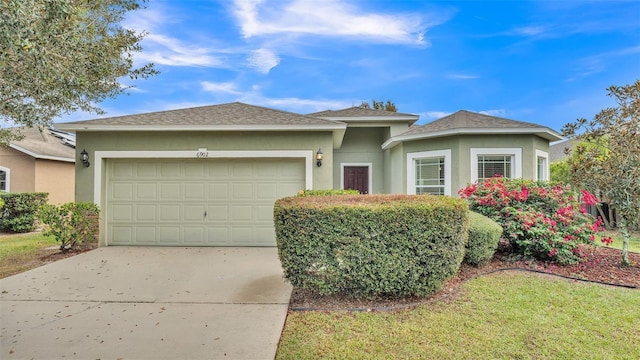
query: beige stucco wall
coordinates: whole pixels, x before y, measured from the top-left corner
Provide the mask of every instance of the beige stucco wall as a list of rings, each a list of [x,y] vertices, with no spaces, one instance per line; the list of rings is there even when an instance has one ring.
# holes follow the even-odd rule
[[[86,169],[79,160],[76,164],[76,178],[75,195],[76,201],[96,201],[101,199],[94,199],[94,179],[95,167],[105,165],[95,163],[95,151],[191,151],[195,152],[202,147],[212,151],[249,150],[261,151],[270,150],[305,150],[315,152],[321,148],[324,154],[323,166],[319,167],[313,166],[313,188],[318,189],[327,189],[333,187],[333,162],[334,162],[332,133],[328,131],[305,132],[190,132],[78,132],[76,140],[76,158],[84,148],[89,153],[91,166]],[[105,171],[102,171],[102,184],[105,184]]]
[[[10,169],[10,192],[35,192],[35,160],[34,158],[16,150],[6,147],[0,146],[0,166]]]
[[[0,147],[0,166],[10,169],[10,192],[45,192],[49,193],[49,203],[57,204],[74,201],[74,188],[75,176],[74,172],[75,168],[73,163],[58,161],[40,159],[36,159],[19,151],[10,148]]]
[[[56,204],[60,204],[74,201],[75,181],[75,168],[74,163],[37,159],[35,162],[35,192],[45,192],[49,193],[49,203]]]

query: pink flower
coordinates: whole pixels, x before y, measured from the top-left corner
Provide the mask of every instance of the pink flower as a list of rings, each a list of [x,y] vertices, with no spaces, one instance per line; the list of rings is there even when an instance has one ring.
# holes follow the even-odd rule
[[[592,194],[585,190],[581,190],[583,201],[586,205],[596,205],[598,202],[597,198]]]
[[[612,242],[613,244],[613,240],[612,238],[607,236],[608,237],[603,237],[601,238],[601,242],[607,246],[609,246]]]
[[[603,221],[601,217],[598,217],[598,220],[594,223],[591,225],[591,229],[593,232],[597,232],[600,231],[600,226],[603,225]]]

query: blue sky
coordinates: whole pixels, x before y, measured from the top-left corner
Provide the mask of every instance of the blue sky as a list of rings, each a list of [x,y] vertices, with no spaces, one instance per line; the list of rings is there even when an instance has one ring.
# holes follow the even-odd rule
[[[580,117],[592,118],[600,109],[614,104],[606,95],[607,86],[629,84],[640,78],[640,2],[636,1],[452,1],[286,0],[161,1],[151,0],[146,9],[130,14],[125,23],[126,27],[149,32],[143,43],[144,51],[136,55],[136,63],[154,62],[161,74],[147,80],[122,79],[124,84],[136,86],[129,93],[101,104],[108,117],[237,101],[300,113],[350,107],[372,99],[394,101],[400,111],[419,115],[422,124],[462,109],[542,124],[558,130],[566,123]],[[98,118],[93,114],[74,113],[57,120],[62,122]]]

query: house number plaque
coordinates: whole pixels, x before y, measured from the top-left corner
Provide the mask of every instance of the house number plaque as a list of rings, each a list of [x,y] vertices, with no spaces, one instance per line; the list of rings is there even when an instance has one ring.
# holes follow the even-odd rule
[[[198,151],[196,153],[196,158],[208,158],[209,153],[207,149],[205,148],[203,149],[198,149]]]

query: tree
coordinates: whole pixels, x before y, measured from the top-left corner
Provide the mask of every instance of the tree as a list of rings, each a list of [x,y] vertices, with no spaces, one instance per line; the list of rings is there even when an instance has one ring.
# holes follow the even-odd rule
[[[105,0],[97,1],[75,0],[1,0],[0,5],[1,18],[0,25],[0,117],[7,126],[48,126],[56,116],[79,110],[100,114],[104,112],[95,104],[109,98],[113,98],[127,90],[119,81],[121,77],[128,76],[133,79],[149,77],[157,73],[152,63],[133,69],[133,53],[141,51],[140,41],[146,34],[123,28],[120,24],[127,12],[139,9],[146,0]],[[0,130],[0,142],[8,142],[12,135],[5,130]]]
[[[629,228],[639,224],[640,204],[640,79],[633,84],[624,86],[609,86],[607,95],[615,99],[617,106],[603,109],[590,122],[583,118],[565,125],[562,131],[564,136],[582,141],[573,150],[576,161],[571,161],[571,173],[572,181],[594,192],[599,192],[618,213],[618,226],[623,236],[622,261],[623,265],[629,265],[628,252]]]
[[[397,112],[397,108],[395,104],[391,100],[387,100],[386,104],[382,101],[377,102],[374,98],[371,103],[371,105],[365,101],[362,101],[359,107],[363,108],[381,110],[393,112]]]
[[[566,185],[570,185],[570,168],[569,161],[565,159],[555,161],[550,164],[550,180],[553,182],[560,183]]]

